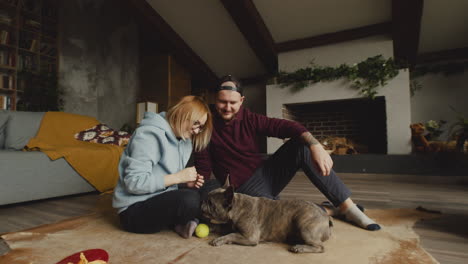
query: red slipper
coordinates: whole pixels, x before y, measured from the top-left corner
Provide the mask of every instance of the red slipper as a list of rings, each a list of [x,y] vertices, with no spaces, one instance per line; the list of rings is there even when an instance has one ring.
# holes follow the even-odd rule
[[[102,260],[108,262],[109,256],[107,252],[105,250],[101,249],[90,249],[82,251],[73,254],[56,263],[57,264],[61,264],[76,263],[80,261],[80,254],[83,253],[89,262],[97,260]]]

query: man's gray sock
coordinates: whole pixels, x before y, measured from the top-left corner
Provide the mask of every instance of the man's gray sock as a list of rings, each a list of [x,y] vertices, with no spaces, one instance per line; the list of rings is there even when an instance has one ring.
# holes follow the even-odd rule
[[[382,228],[377,223],[368,217],[355,205],[354,205],[350,207],[343,213],[344,215],[346,220],[351,222],[367,230],[374,231],[379,230]]]
[[[326,208],[332,212],[331,215],[332,216],[336,217],[340,217],[342,214],[339,209],[340,208],[335,207],[332,203],[328,201],[325,201],[320,204],[321,206]],[[358,204],[355,204],[358,208],[360,211],[364,212],[365,210],[365,209],[362,205]]]

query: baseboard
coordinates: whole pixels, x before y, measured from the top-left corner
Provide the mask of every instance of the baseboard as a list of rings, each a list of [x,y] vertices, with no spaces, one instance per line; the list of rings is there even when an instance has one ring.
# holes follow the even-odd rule
[[[406,155],[392,155],[370,154],[344,155],[332,155],[334,162],[334,171],[344,173],[365,173],[388,174],[428,175],[447,176],[468,176],[468,155],[457,153],[434,153],[432,154],[424,154],[418,155],[414,154]]]

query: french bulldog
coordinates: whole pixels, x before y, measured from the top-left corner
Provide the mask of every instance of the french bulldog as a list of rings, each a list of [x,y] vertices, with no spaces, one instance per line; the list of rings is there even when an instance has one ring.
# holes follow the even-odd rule
[[[322,208],[315,204],[301,200],[274,200],[258,197],[253,197],[245,194],[235,193],[232,187],[226,188],[219,188],[211,191],[201,205],[203,216],[209,219],[212,223],[221,224],[231,224],[234,232],[219,237],[209,242],[213,246],[219,246],[232,243],[241,245],[252,246],[256,246],[260,241],[264,241],[293,243],[289,250],[295,253],[320,253],[325,251],[322,243],[330,238],[333,225],[331,219]]]

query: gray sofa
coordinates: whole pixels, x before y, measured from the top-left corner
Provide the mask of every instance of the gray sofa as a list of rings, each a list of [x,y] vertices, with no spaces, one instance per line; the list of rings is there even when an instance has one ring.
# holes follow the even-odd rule
[[[25,152],[27,151],[21,151],[31,138],[35,136],[40,126],[44,113],[42,112],[32,112],[6,111],[0,110],[0,205],[2,205],[35,200],[62,196],[95,191],[95,188],[91,185],[74,170],[63,158],[52,162],[47,155],[39,151]]]

